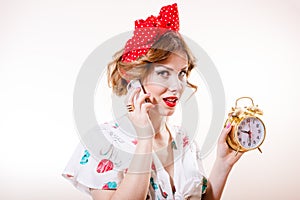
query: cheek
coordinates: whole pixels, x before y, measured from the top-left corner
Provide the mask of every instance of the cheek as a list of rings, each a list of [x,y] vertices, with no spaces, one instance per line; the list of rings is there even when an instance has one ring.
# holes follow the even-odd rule
[[[181,97],[182,93],[184,93],[185,89],[188,87],[186,82],[182,82],[180,85],[180,87],[178,91],[178,92]]]
[[[151,100],[157,101],[163,93],[164,94],[167,90],[168,89],[155,85],[146,85],[144,86],[147,93],[151,93]]]

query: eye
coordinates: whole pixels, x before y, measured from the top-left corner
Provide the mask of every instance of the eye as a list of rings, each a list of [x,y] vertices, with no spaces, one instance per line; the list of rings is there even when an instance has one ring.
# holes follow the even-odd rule
[[[168,78],[170,76],[170,72],[165,70],[157,72],[156,71],[157,75],[158,75],[164,78]]]
[[[185,77],[187,73],[187,71],[185,70],[183,70],[179,72],[178,76],[180,79],[185,78]]]

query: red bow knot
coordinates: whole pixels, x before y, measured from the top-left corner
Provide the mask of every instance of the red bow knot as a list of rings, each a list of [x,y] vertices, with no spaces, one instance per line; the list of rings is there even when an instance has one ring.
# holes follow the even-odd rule
[[[127,41],[122,58],[122,62],[131,62],[142,56],[146,54],[154,43],[165,33],[169,30],[179,31],[179,20],[177,4],[174,4],[162,7],[158,16],[156,17],[152,15],[145,20],[141,19],[135,21],[135,28],[133,37]]]

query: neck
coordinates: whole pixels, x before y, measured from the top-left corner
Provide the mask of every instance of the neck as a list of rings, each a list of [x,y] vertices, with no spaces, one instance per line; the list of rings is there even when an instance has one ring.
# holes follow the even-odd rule
[[[157,145],[154,146],[160,147],[168,145],[170,137],[170,135],[166,127],[167,117],[152,113],[149,113],[149,116],[153,126],[155,132],[154,141]]]

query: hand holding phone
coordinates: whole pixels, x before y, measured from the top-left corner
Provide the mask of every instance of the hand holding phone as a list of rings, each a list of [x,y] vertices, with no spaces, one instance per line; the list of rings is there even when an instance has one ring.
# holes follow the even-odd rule
[[[128,93],[129,97],[127,106],[128,105],[129,105],[134,108],[132,109],[128,112],[129,119],[131,120],[131,121],[136,131],[138,139],[150,139],[153,137],[154,131],[153,126],[148,113],[149,109],[154,107],[149,98],[150,97],[144,97],[146,96],[141,93],[147,94],[147,93],[144,87],[139,79],[135,79],[137,80],[132,80],[128,83],[127,88]],[[140,98],[144,98],[144,104],[143,101],[138,101],[136,100]],[[141,90],[137,90],[137,88],[141,88]],[[138,95],[141,94],[141,96]],[[145,95],[148,96],[150,95]]]

